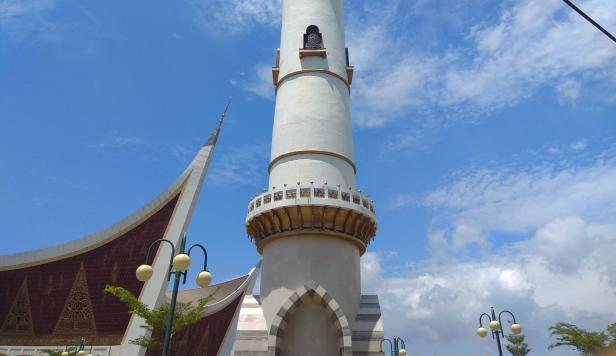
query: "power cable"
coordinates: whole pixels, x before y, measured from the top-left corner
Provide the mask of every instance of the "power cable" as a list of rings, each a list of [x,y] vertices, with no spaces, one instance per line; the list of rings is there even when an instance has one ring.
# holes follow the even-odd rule
[[[562,0],[579,14],[592,24],[601,31],[613,41],[616,43],[616,37],[615,37],[595,21],[590,17],[586,14],[569,0]]]

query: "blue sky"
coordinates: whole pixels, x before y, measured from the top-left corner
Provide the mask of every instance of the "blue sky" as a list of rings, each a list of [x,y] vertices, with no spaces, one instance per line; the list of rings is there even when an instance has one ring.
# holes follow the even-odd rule
[[[570,321],[598,331],[616,320],[616,149],[616,45],[557,0],[482,1],[424,0],[347,0],[347,37],[351,61],[357,70],[351,94],[359,188],[373,197],[378,206],[379,232],[362,261],[363,290],[380,295],[387,334],[403,336],[414,355],[493,354],[495,344],[475,337],[476,319],[492,305],[512,310],[520,320],[535,355],[567,355],[565,349],[549,352],[547,327],[557,321]],[[188,236],[208,246],[211,270],[218,280],[243,274],[260,259],[243,230],[246,202],[266,185],[274,101],[270,70],[279,40],[280,8],[277,0],[199,0],[174,3],[135,1],[0,0],[0,198],[0,225],[4,233],[0,255],[66,242],[111,224],[145,204],[180,174],[209,134],[229,96],[234,98]],[[616,33],[616,5],[613,0],[582,0],[575,2],[608,29]]]

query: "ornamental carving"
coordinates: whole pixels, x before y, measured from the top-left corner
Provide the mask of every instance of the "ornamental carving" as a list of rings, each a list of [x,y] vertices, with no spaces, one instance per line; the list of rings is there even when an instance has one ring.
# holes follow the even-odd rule
[[[5,319],[0,330],[3,335],[26,336],[34,335],[33,325],[28,290],[27,278],[24,278],[23,282]]]
[[[322,34],[319,32],[319,28],[314,25],[310,25],[307,29],[304,35],[304,49],[319,49],[323,48]]]
[[[53,345],[59,340],[74,340],[83,337],[97,345],[120,345],[131,316],[128,312],[126,305],[102,290],[106,284],[113,284],[122,286],[134,294],[139,295],[144,285],[133,277],[133,267],[142,263],[147,249],[152,241],[164,234],[178,201],[177,195],[150,217],[109,242],[77,255],[35,265],[10,270],[0,271],[0,345],[15,345],[28,346]],[[18,334],[9,334],[2,331],[2,327],[12,306],[15,302],[18,290],[26,277],[32,324],[34,331],[34,335]],[[130,244],[134,245],[133,256],[130,256]],[[83,330],[84,335],[75,335],[79,330]],[[83,260],[85,267],[80,269]],[[112,255],[115,245],[116,254]]]
[[[91,300],[86,278],[86,271],[82,262],[79,271],[68,296],[59,319],[54,330],[54,335],[60,336],[69,335],[76,335],[80,336],[96,334],[96,327]]]

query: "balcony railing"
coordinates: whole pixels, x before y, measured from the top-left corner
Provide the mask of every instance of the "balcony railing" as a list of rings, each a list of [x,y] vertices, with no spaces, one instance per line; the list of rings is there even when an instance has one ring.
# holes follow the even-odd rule
[[[259,208],[264,207],[267,205],[285,200],[286,201],[290,200],[297,204],[304,203],[310,203],[314,200],[318,200],[320,204],[323,199],[329,200],[344,201],[358,206],[362,206],[375,214],[374,202],[366,195],[362,195],[360,191],[355,191],[351,189],[347,190],[343,190],[339,187],[333,188],[327,186],[319,187],[309,186],[311,187],[303,187],[299,185],[295,187],[284,187],[281,189],[274,189],[263,193],[253,198],[248,205],[248,214]]]

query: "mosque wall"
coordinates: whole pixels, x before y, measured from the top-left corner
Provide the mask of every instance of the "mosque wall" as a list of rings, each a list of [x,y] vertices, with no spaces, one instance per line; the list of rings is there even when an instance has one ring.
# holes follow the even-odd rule
[[[97,345],[120,345],[130,318],[127,307],[115,297],[102,291],[107,284],[123,287],[136,295],[140,295],[143,284],[135,278],[135,268],[144,262],[150,244],[164,235],[178,200],[178,195],[138,225],[107,243],[83,253],[41,264],[27,267],[0,271],[0,345],[53,345],[59,343],[73,342],[83,337]]]

